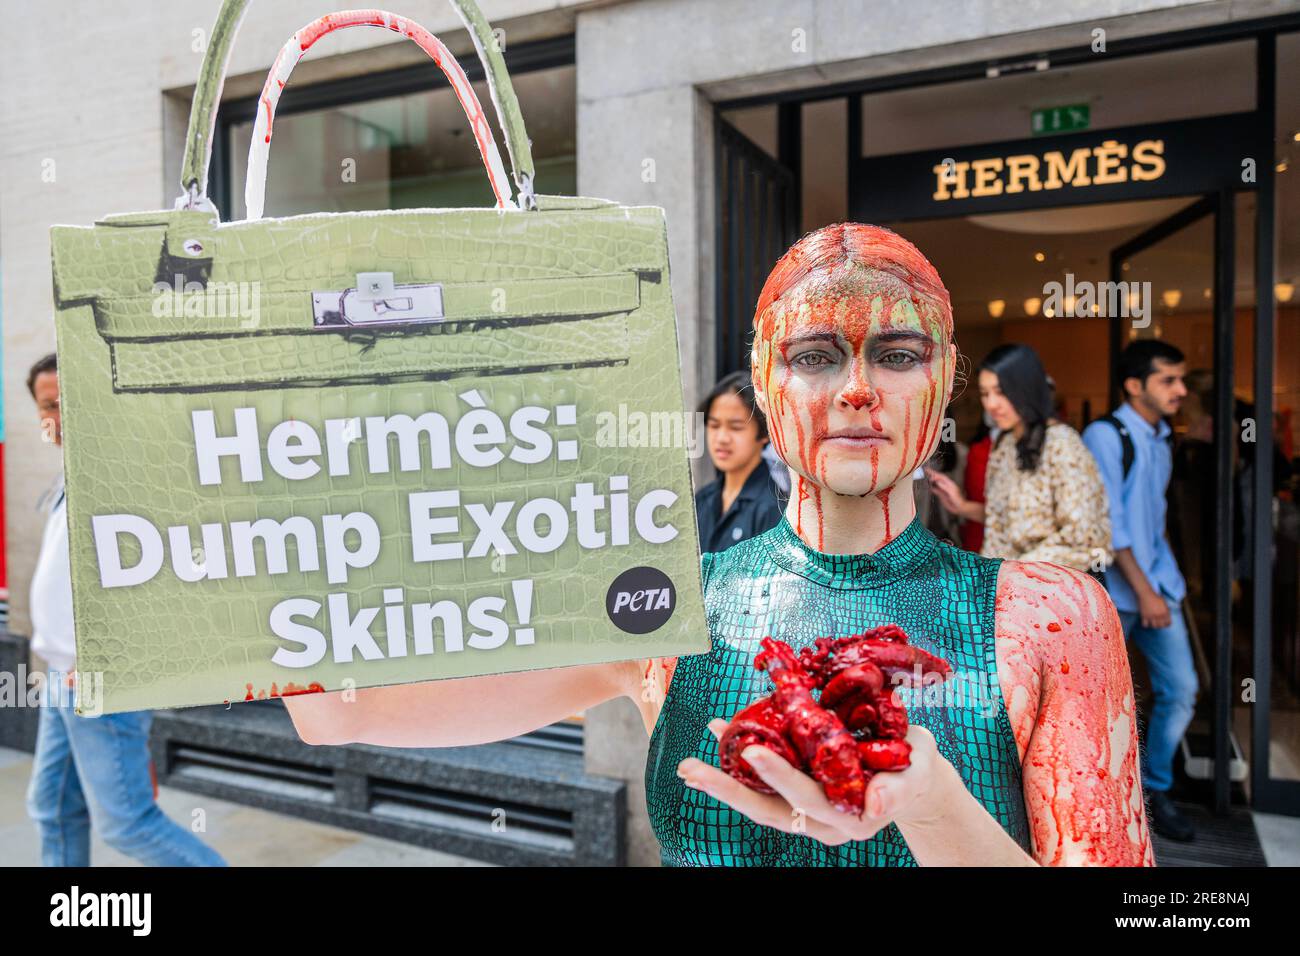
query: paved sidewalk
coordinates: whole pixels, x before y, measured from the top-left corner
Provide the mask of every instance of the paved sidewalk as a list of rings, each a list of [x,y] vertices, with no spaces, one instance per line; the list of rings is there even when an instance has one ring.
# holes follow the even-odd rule
[[[206,814],[204,840],[235,866],[481,866],[485,863],[308,821],[164,786],[159,789],[159,805],[173,819],[187,826],[198,808]],[[25,795],[31,771],[31,754],[0,747],[0,866],[39,866],[39,836],[25,809]],[[110,848],[96,837],[92,845],[92,863],[97,866],[136,866],[140,864]]]
[[[177,822],[191,821],[197,808],[206,814],[204,839],[235,866],[483,866],[489,864],[250,807],[168,787],[160,787],[159,802],[164,811]],[[36,829],[25,812],[25,794],[31,767],[31,754],[0,747],[0,866],[39,866],[39,841]],[[1300,866],[1300,819],[1255,813],[1253,818],[1269,866]],[[92,863],[97,866],[133,866],[140,865],[95,839],[92,846]]]
[[[1300,867],[1300,818],[1272,814],[1254,813],[1253,817],[1263,850],[1270,867]]]

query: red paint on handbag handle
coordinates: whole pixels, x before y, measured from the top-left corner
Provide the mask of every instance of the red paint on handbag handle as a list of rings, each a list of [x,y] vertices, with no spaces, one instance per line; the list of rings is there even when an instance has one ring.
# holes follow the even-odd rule
[[[278,77],[285,53],[297,47],[295,62],[320,38],[336,30],[357,26],[377,26],[408,37],[423,49],[446,74],[453,91],[469,120],[499,208],[504,207],[509,200],[509,186],[494,177],[489,152],[495,149],[495,141],[485,113],[462,68],[454,56],[437,37],[418,24],[404,17],[376,9],[361,9],[325,15],[301,28],[277,55],[269,72],[260,97],[266,118],[265,143],[270,144],[274,114],[284,82]]]

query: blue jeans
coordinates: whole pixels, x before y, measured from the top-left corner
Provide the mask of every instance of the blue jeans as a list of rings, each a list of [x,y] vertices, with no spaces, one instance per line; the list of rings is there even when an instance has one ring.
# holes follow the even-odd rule
[[[48,688],[40,712],[32,778],[27,793],[27,809],[40,831],[42,866],[90,866],[91,818],[105,841],[119,851],[151,866],[226,866],[221,856],[164,814],[154,799],[148,742],[152,712],[143,711],[88,717],[75,715],[70,691]]]
[[[1174,755],[1193,716],[1198,687],[1198,681],[1186,626],[1180,605],[1169,601],[1171,621],[1168,627],[1156,629],[1142,626],[1137,612],[1120,611],[1119,616],[1125,636],[1135,643],[1146,659],[1154,698],[1146,729],[1145,756],[1141,766],[1144,790],[1169,791],[1173,781],[1172,771]]]

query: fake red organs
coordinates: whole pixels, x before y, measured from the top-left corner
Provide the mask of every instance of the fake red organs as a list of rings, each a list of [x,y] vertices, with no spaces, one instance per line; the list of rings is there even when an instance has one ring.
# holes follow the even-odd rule
[[[833,806],[860,816],[864,808],[867,783],[876,772],[901,770],[909,766],[911,746],[904,740],[909,723],[905,709],[891,696],[898,674],[951,676],[951,668],[945,661],[909,644],[906,633],[894,624],[849,637],[818,639],[813,647],[803,649],[798,655],[785,643],[765,637],[754,666],[769,673],[775,690],[736,714],[719,743],[722,769],[752,789],[766,794],[774,793],[739,755],[751,744],[765,746],[819,781]]]

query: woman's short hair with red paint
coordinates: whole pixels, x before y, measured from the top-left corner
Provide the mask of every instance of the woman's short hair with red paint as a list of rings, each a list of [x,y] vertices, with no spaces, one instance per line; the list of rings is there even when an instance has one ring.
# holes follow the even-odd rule
[[[776,264],[766,281],[759,298],[754,319],[754,329],[771,329],[771,325],[760,321],[766,312],[786,294],[813,275],[819,284],[831,285],[851,277],[852,273],[864,269],[876,270],[894,276],[919,296],[931,301],[940,311],[945,337],[952,341],[952,312],[949,294],[932,264],[912,243],[887,228],[859,223],[846,222],[829,225],[807,234],[788,250]]]

